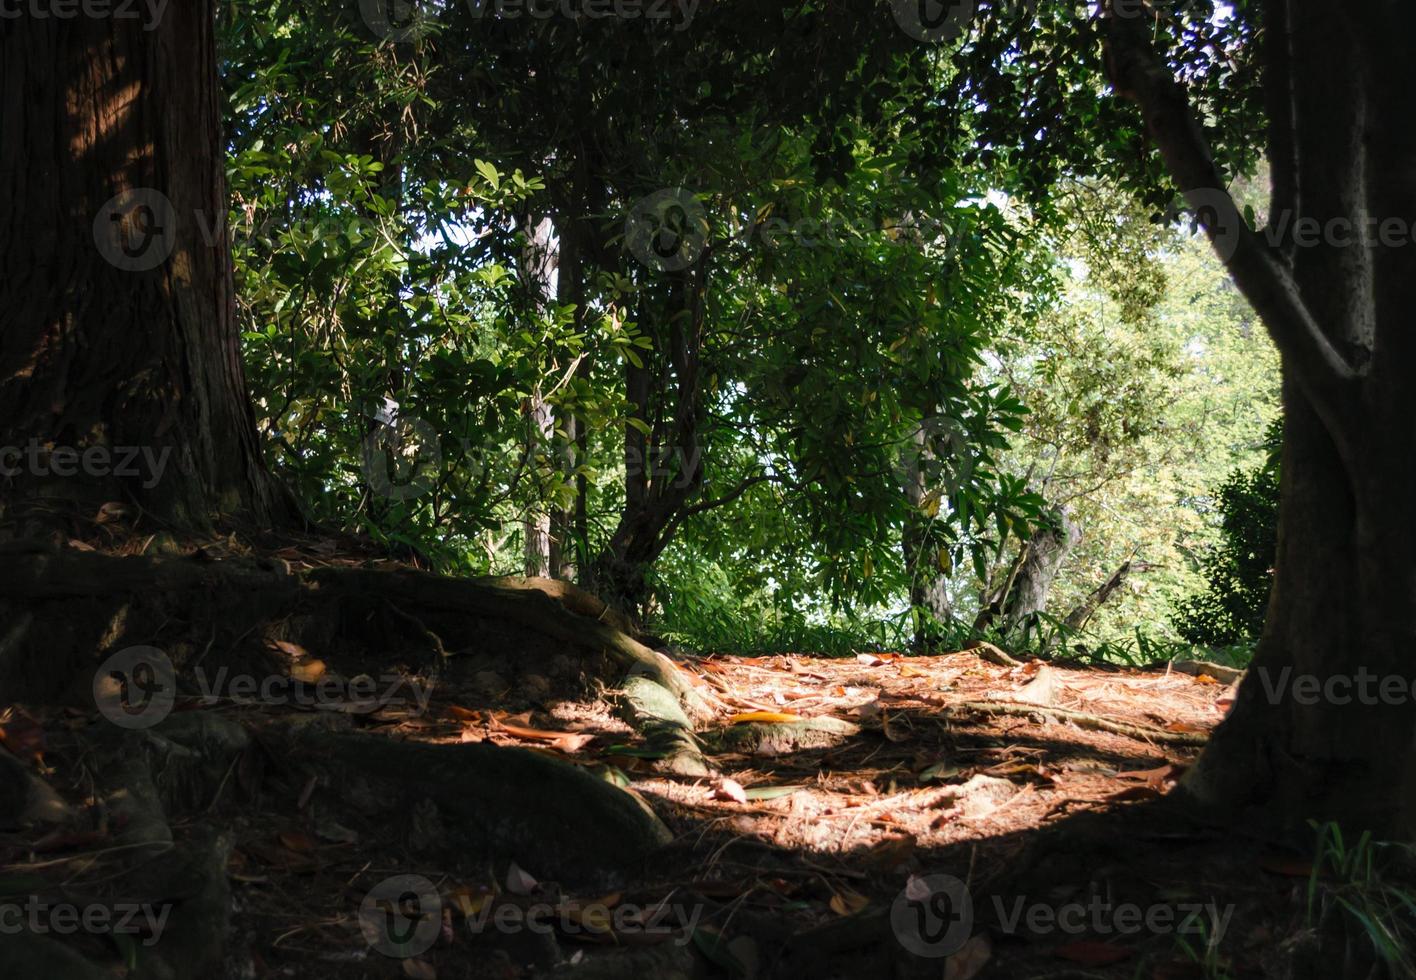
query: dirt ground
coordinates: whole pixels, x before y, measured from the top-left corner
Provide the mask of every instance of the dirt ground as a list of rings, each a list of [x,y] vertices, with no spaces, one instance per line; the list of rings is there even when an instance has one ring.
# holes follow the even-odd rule
[[[716,717],[698,730],[707,772],[664,772],[663,754],[621,718],[614,676],[594,659],[509,640],[449,653],[436,674],[412,656],[379,663],[362,654],[272,640],[268,650],[286,673],[279,695],[205,697],[184,679],[168,724],[219,715],[242,739],[242,749],[172,826],[173,848],[216,827],[223,832],[230,977],[863,977],[1228,977],[1285,975],[1285,944],[1301,933],[1312,859],[1185,819],[1164,800],[1228,705],[1231,678],[1193,669],[1104,669],[1022,662],[988,646],[929,657],[874,650],[848,659],[675,654],[677,668],[714,706]],[[669,840],[644,860],[595,868],[594,856],[617,845],[590,815],[548,846],[488,854],[475,828],[423,797],[369,799],[347,792],[356,772],[303,767],[282,749],[290,729],[329,723],[388,741],[511,747],[568,762],[631,795],[666,826]],[[0,898],[142,895],[116,866],[124,822],[94,788],[93,764],[109,723],[96,709],[12,705],[0,709],[0,738],[68,805],[68,820],[0,831]],[[66,938],[115,977],[141,964],[155,931]],[[568,848],[585,852],[591,869],[556,865]],[[290,548],[283,561],[324,560]]]

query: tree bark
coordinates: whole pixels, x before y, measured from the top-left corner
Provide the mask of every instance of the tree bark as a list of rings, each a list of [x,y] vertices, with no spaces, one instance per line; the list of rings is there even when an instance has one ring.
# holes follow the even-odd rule
[[[1302,833],[1306,819],[1332,820],[1391,839],[1416,838],[1416,525],[1409,513],[1416,491],[1416,337],[1409,320],[1416,303],[1416,252],[1409,239],[1416,201],[1416,135],[1405,121],[1416,92],[1416,63],[1408,49],[1416,11],[1396,3],[1335,5],[1309,0],[1271,0],[1264,4],[1265,70],[1274,189],[1269,237],[1240,222],[1184,91],[1150,46],[1145,21],[1115,16],[1109,23],[1107,60],[1115,88],[1140,106],[1148,131],[1192,204],[1209,203],[1206,228],[1239,287],[1264,320],[1282,354],[1286,411],[1278,555],[1265,632],[1231,713],[1183,784],[1192,798],[1242,819],[1276,823]],[[1383,222],[1401,221],[1407,237],[1399,245],[1375,239]],[[1322,233],[1304,242],[1296,232],[1299,220],[1315,220]]]
[[[0,284],[0,445],[5,448],[4,519],[22,528],[51,524],[56,499],[82,510],[116,500],[168,527],[202,529],[216,523],[269,525],[294,520],[297,506],[264,469],[238,349],[223,170],[212,0],[173,3],[150,30],[142,17],[6,18],[0,21],[0,242],[7,266]]]
[[[528,216],[525,220],[527,240],[523,252],[523,284],[528,294],[528,309],[535,315],[545,315],[556,295],[559,260],[559,250],[551,219]],[[527,578],[552,577],[550,516],[538,499],[531,502],[523,519],[524,573]],[[532,471],[539,471],[538,461],[542,459],[554,438],[554,423],[550,409],[538,384],[526,403],[526,452]]]
[[[1064,561],[1081,540],[1081,531],[1072,521],[1064,509],[1058,509],[1054,514],[1057,524],[1039,527],[1029,539],[1025,559],[1006,602],[1006,622],[1009,632],[1028,627],[1046,608],[1049,594]]]
[[[906,570],[910,580],[910,604],[915,613],[914,646],[921,650],[931,649],[941,639],[938,624],[948,624],[953,618],[953,603],[948,591],[949,577],[940,567],[938,542],[933,541],[929,532],[935,519],[925,512],[931,464],[936,457],[926,425],[921,424],[912,438],[914,458],[906,473],[905,495],[910,506],[903,533],[902,548]]]

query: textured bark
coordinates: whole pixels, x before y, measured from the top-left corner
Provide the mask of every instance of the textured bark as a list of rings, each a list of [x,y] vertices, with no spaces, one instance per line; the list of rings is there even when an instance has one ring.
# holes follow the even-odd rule
[[[525,222],[528,237],[522,255],[524,284],[530,294],[528,305],[540,314],[546,312],[555,293],[559,261],[558,248],[551,219],[528,218]],[[551,552],[550,515],[537,507],[527,512],[523,520],[524,574],[529,578],[551,576]],[[529,460],[539,460],[552,442],[554,431],[551,409],[538,386],[526,403],[526,452]]]
[[[167,463],[140,476],[96,475],[88,465],[65,478],[31,465],[17,467],[4,492],[7,519],[24,519],[60,498],[84,508],[108,499],[129,502],[168,525],[201,527],[218,517],[267,523],[291,518],[294,506],[263,468],[238,350],[226,216],[212,0],[171,4],[153,30],[144,29],[145,19],[111,17],[0,19],[0,250],[7,266],[0,282],[0,446],[50,445],[83,450],[144,448]],[[158,192],[171,204],[148,209],[120,206],[116,224],[103,209],[118,194],[142,189]],[[129,245],[130,255],[157,256],[155,268],[124,268],[112,261],[114,243]]]
[[[1215,227],[1237,214],[1224,197],[1209,229],[1237,284],[1262,317],[1282,354],[1286,416],[1278,555],[1264,636],[1229,717],[1183,784],[1193,797],[1242,819],[1279,823],[1300,831],[1306,819],[1335,820],[1391,838],[1416,838],[1416,525],[1409,513],[1416,494],[1416,334],[1409,321],[1416,304],[1416,247],[1325,239],[1302,246],[1290,235],[1272,243],[1245,226]],[[1336,5],[1309,0],[1269,0],[1263,7],[1266,29],[1265,61],[1274,188],[1270,222],[1347,220],[1360,230],[1388,219],[1401,221],[1409,234],[1416,206],[1416,134],[1406,122],[1416,91],[1416,60],[1409,56],[1416,11],[1397,3]],[[1224,186],[1183,90],[1152,52],[1142,21],[1113,18],[1109,25],[1108,62],[1116,89],[1136,101],[1169,168],[1193,202]],[[1356,686],[1363,675],[1386,679],[1389,695],[1364,704]],[[1293,683],[1308,676],[1324,687],[1317,697],[1295,696]]]
[[[1029,540],[1026,555],[1007,601],[1005,617],[1009,631],[1026,627],[1045,611],[1049,594],[1064,561],[1081,540],[1081,531],[1070,519],[1064,509],[1055,512],[1056,524],[1042,527],[1035,531]]]
[[[906,475],[905,493],[910,507],[902,539],[903,556],[910,581],[910,602],[917,615],[914,642],[916,649],[928,649],[937,644],[939,631],[934,623],[947,624],[953,617],[953,604],[948,590],[949,576],[939,567],[938,550],[929,533],[932,521],[924,512],[930,463],[936,458],[926,426],[920,425],[913,438],[914,460]]]

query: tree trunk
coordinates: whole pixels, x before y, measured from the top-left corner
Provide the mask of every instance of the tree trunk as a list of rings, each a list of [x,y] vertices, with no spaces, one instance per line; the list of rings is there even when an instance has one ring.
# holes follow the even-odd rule
[[[0,23],[0,247],[7,265],[0,286],[0,467],[5,474],[4,519],[22,528],[51,524],[59,500],[91,517],[98,504],[116,500],[170,528],[203,529],[214,521],[263,524],[293,520],[296,506],[264,469],[238,350],[226,214],[212,0],[173,3],[151,30],[142,17],[4,18]]]
[[[533,315],[545,315],[556,295],[559,259],[558,246],[551,219],[528,217],[525,221],[527,240],[523,252],[523,282],[528,294],[528,311]],[[538,499],[531,502],[523,519],[524,573],[527,578],[554,577],[551,567],[550,515]],[[554,437],[554,424],[551,410],[537,384],[526,404],[526,452],[532,471],[537,470]]]
[[[940,567],[939,548],[929,533],[936,517],[926,513],[929,477],[936,454],[929,442],[928,426],[921,424],[913,436],[913,457],[905,469],[905,493],[910,506],[902,537],[903,558],[910,583],[910,602],[915,618],[914,643],[917,650],[929,650],[941,640],[940,625],[949,623],[953,617],[953,604],[948,590],[949,578]],[[937,516],[937,507],[931,511]]]
[[[1053,512],[1057,524],[1039,527],[1029,539],[1025,558],[1006,603],[1006,624],[1009,632],[1028,628],[1046,608],[1049,594],[1064,561],[1081,539],[1081,530],[1072,522],[1064,508]]]
[[[1397,3],[1334,5],[1313,0],[1270,0],[1264,5],[1265,61],[1274,192],[1267,232],[1252,231],[1239,217],[1181,87],[1151,48],[1143,20],[1112,17],[1108,32],[1108,65],[1117,91],[1139,103],[1152,138],[1210,234],[1237,284],[1261,316],[1282,353],[1286,410],[1278,555],[1264,636],[1232,711],[1184,783],[1191,796],[1241,819],[1273,821],[1300,831],[1307,819],[1332,820],[1388,838],[1416,838],[1416,525],[1409,512],[1416,493],[1416,339],[1409,320],[1416,305],[1416,251],[1411,240],[1416,204],[1416,135],[1406,121],[1416,92],[1416,61],[1407,49],[1416,25],[1416,10]]]

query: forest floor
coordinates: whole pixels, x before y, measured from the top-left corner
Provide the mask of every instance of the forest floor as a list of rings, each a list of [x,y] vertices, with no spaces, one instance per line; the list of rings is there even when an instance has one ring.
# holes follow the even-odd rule
[[[1201,670],[1104,668],[1016,662],[991,646],[925,657],[878,651],[838,660],[799,654],[766,657],[676,655],[677,669],[715,705],[716,718],[697,727],[709,771],[684,776],[662,771],[662,753],[621,718],[614,680],[583,658],[491,647],[456,655],[433,677],[411,657],[378,666],[405,681],[394,696],[349,694],[373,668],[368,659],[271,639],[301,699],[178,696],[173,715],[218,715],[251,734],[251,747],[233,759],[206,803],[171,823],[177,841],[215,823],[226,831],[232,975],[254,977],[882,977],[1231,977],[1272,975],[1277,942],[1299,931],[1312,858],[1242,839],[1170,813],[1163,801],[1226,709],[1232,687]],[[273,761],[282,728],[332,716],[351,729],[393,742],[511,746],[554,757],[612,782],[656,813],[673,838],[649,859],[602,875],[559,874],[546,849],[474,857],[455,817],[413,796],[364,808],[323,791],[339,779]],[[83,816],[77,824],[0,832],[0,893],[93,894],[114,886],[114,834],[92,787],[93,709],[12,705],[0,708],[0,738]],[[90,956],[135,965],[147,944],[139,940],[77,939]],[[610,844],[588,813],[571,844],[591,853]],[[311,565],[343,559],[288,547],[280,560]]]

